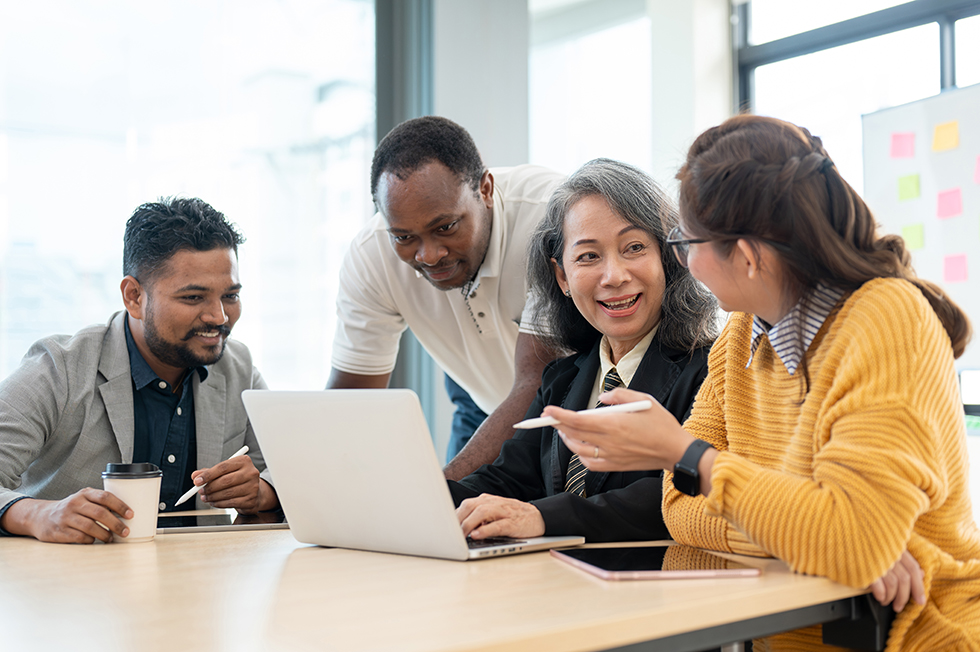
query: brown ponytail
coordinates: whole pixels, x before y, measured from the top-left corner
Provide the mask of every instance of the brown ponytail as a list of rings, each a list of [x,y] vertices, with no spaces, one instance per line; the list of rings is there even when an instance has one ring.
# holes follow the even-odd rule
[[[917,286],[930,304],[950,337],[954,357],[961,356],[973,332],[966,314],[933,283],[917,277],[911,266],[911,257],[899,235],[878,235],[877,225],[868,206],[842,178],[817,137],[812,137],[807,130],[768,116],[739,115],[701,134],[690,148],[686,161],[677,176],[680,181],[680,206],[682,219],[691,236],[721,240],[721,246],[732,246],[737,238],[759,239],[771,244],[789,273],[792,289],[803,297],[820,282],[853,291],[873,278],[903,278]]]

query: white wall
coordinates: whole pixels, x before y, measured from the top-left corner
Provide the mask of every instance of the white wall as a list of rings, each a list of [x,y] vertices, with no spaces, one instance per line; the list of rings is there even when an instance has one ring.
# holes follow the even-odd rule
[[[474,138],[487,167],[515,165],[528,162],[528,107],[527,72],[528,50],[528,13],[526,0],[433,0],[434,113],[452,119],[466,128]],[[438,456],[443,459],[450,432],[453,407],[444,391],[442,370],[437,369],[434,384],[437,389],[434,439]]]
[[[487,166],[506,166],[528,162],[528,100],[527,75],[529,20],[526,0],[434,0],[434,112],[458,122],[470,132],[477,144]]]
[[[652,132],[653,168],[652,173],[656,180],[668,188],[676,188],[674,177],[695,137],[706,129],[723,121],[732,114],[732,65],[729,0],[647,0],[647,11],[651,19],[653,70]]]

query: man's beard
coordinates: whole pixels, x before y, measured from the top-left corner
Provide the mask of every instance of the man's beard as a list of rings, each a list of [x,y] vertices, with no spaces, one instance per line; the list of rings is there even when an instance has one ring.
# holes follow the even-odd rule
[[[160,337],[154,323],[152,312],[148,311],[144,323],[144,339],[151,353],[162,362],[170,366],[178,368],[189,368],[214,364],[220,360],[224,352],[230,330],[226,325],[201,327],[192,330],[182,340],[187,341],[193,337],[195,332],[203,330],[216,331],[224,337],[219,346],[211,347],[218,350],[209,356],[200,356],[191,351],[189,347],[183,344],[170,342]]]

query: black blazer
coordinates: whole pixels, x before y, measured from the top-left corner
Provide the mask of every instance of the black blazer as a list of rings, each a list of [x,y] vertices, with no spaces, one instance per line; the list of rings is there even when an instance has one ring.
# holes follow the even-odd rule
[[[448,482],[457,507],[464,499],[487,493],[530,502],[538,508],[544,518],[547,535],[580,535],[591,541],[612,541],[668,539],[670,535],[662,519],[662,480],[660,471],[606,472],[586,472],[586,498],[564,492],[565,474],[572,454],[551,426],[519,432],[504,444],[496,461],[479,469],[459,482]],[[707,373],[708,346],[697,349],[692,353],[665,348],[655,336],[628,387],[652,395],[682,423],[688,416],[696,394]],[[543,371],[541,387],[527,413],[528,418],[539,416],[546,405],[556,405],[575,410],[586,409],[599,368],[599,341],[590,352],[551,362]]]

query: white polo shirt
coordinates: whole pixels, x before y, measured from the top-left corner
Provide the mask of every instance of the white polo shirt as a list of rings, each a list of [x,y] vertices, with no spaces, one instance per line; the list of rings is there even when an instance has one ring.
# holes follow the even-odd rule
[[[341,270],[337,306],[338,322],[332,351],[332,366],[339,371],[364,375],[389,374],[394,368],[400,336],[407,326],[444,371],[465,389],[482,410],[490,414],[507,396],[514,382],[517,332],[535,332],[531,319],[525,275],[527,244],[556,186],[566,179],[562,174],[540,167],[524,165],[515,167],[490,169],[494,179],[492,228],[488,250],[469,297],[464,297],[461,289],[439,290],[396,255],[391,245],[385,219],[379,212],[352,242]]]

